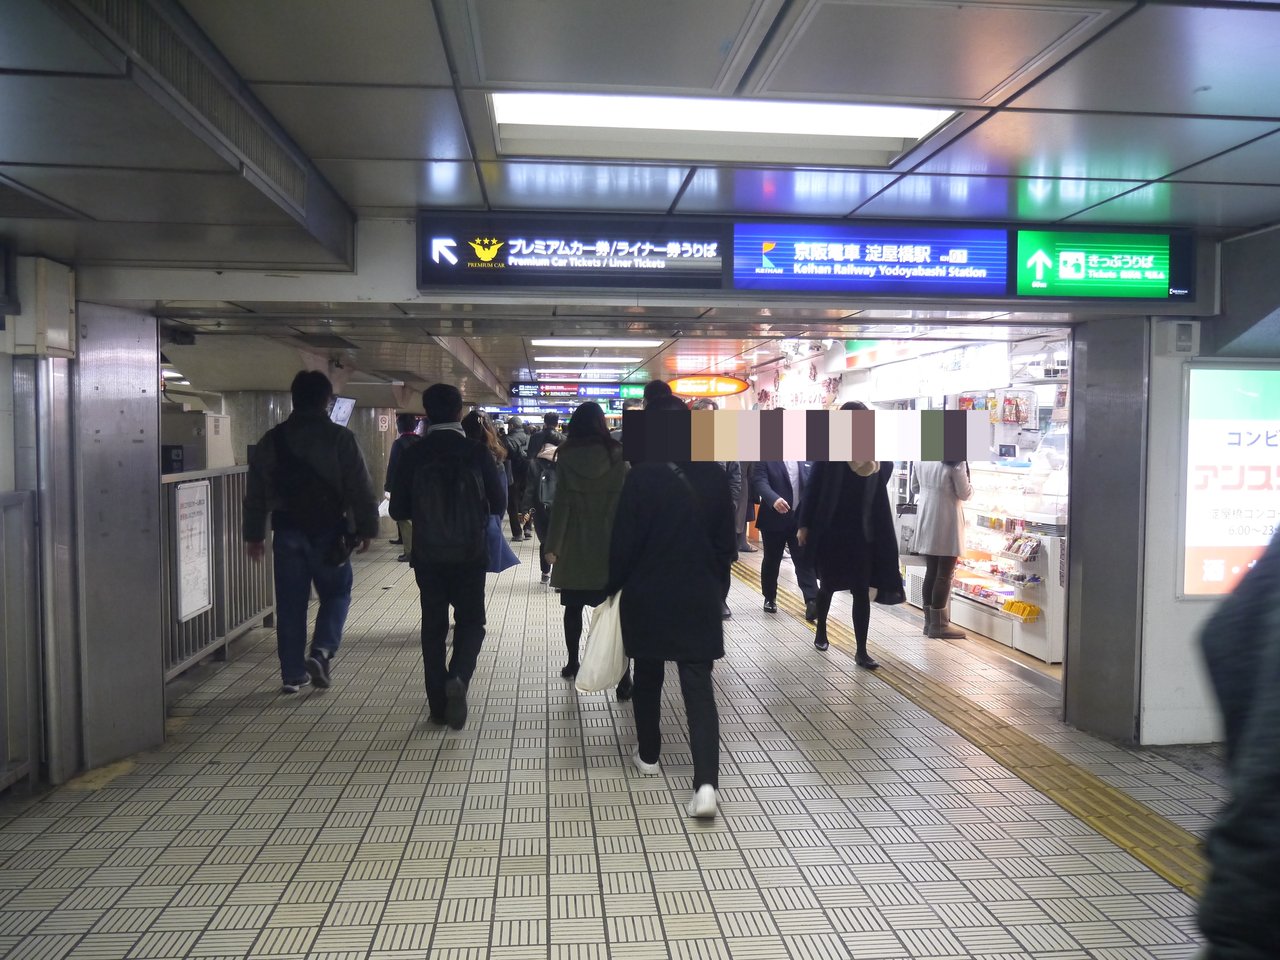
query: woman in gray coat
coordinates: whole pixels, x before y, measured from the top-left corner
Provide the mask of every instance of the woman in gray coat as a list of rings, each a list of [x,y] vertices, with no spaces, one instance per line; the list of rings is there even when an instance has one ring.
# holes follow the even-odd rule
[[[914,546],[915,552],[927,558],[922,594],[925,617],[924,635],[931,638],[960,639],[966,634],[951,626],[947,613],[953,577],[959,556],[963,553],[965,524],[962,503],[971,497],[972,489],[967,462],[960,461],[918,462],[911,486],[918,496],[917,523]]]

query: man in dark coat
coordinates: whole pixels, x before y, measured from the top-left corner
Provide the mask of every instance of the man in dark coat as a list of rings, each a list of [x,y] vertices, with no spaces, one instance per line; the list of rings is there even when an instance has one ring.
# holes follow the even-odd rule
[[[398,436],[393,443],[389,455],[384,490],[389,495],[393,486],[393,480],[400,458],[406,449],[421,441],[421,435],[417,433],[418,421],[417,415],[410,413],[398,413],[396,417]],[[398,537],[391,543],[403,545],[403,550],[397,560],[407,563],[410,558],[412,543],[412,524],[410,519],[397,521]]]
[[[806,604],[806,620],[815,620],[818,588],[812,565],[805,550],[796,539],[798,510],[805,493],[812,465],[808,461],[766,462],[754,464],[751,475],[751,487],[760,504],[756,523],[763,539],[764,553],[761,569],[761,580],[765,612],[775,613],[778,576],[784,549],[789,549],[798,582]]]
[[[723,656],[723,625],[720,608],[722,585],[736,554],[727,476],[715,463],[643,463],[632,467],[620,495],[610,546],[609,594],[621,590],[620,613],[625,651],[634,661],[633,701],[639,746],[632,760],[643,774],[657,774],[661,744],[660,705],[665,661],[678,663],[694,766],[693,795],[686,809],[691,817],[714,817],[717,809],[719,739],[718,720],[711,677],[713,661]],[[645,408],[653,412],[671,412],[684,409],[676,398],[659,398]]]
[[[554,478],[555,470],[554,460],[538,456],[547,445],[558,447],[566,438],[558,429],[559,415],[553,412],[543,415],[544,428],[531,436],[527,448],[527,459],[528,467],[525,494],[525,509],[531,512],[535,531],[539,540],[539,553],[542,584],[548,584],[550,580],[551,564],[547,557],[546,546],[549,532],[551,504],[543,501],[540,495],[541,480],[544,474],[549,474]]]
[[[1280,540],[1278,536],[1204,627],[1200,641],[1223,718],[1231,795],[1209,836],[1207,849],[1211,872],[1200,907],[1199,922],[1208,942],[1203,960],[1272,960],[1280,956]]]

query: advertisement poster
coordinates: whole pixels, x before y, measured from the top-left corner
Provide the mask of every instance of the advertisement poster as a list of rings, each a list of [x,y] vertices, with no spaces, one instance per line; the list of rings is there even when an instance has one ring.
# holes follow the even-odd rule
[[[1183,594],[1187,596],[1213,596],[1229,593],[1258,559],[1274,535],[1280,513],[1280,368],[1191,368],[1190,372],[1185,519]]]

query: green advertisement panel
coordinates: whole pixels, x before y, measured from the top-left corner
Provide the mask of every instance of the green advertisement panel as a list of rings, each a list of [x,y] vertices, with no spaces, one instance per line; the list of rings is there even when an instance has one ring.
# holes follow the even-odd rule
[[[1168,299],[1170,295],[1170,242],[1168,234],[1086,233],[1018,230],[1016,242],[1016,293],[1020,296],[1062,297],[1111,299],[1117,298]]]

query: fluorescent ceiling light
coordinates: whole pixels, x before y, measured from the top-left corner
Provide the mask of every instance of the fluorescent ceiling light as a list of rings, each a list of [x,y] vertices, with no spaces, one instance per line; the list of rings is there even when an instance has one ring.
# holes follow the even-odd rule
[[[951,118],[955,111],[925,107],[840,103],[807,103],[790,101],[514,92],[489,94],[498,147],[506,155],[615,159],[721,162],[839,166],[887,166]]]
[[[951,116],[953,111],[929,108],[837,103],[800,103],[791,101],[628,96],[561,93],[492,93],[494,116],[498,124],[587,128],[632,129],[793,136],[921,138]]]
[[[586,357],[552,356],[534,357],[535,362],[542,363],[606,364],[629,363],[641,363],[643,358],[635,357]]]
[[[666,341],[660,340],[602,339],[581,339],[550,338],[531,340],[531,344],[536,347],[602,348],[651,348],[660,346]]]

